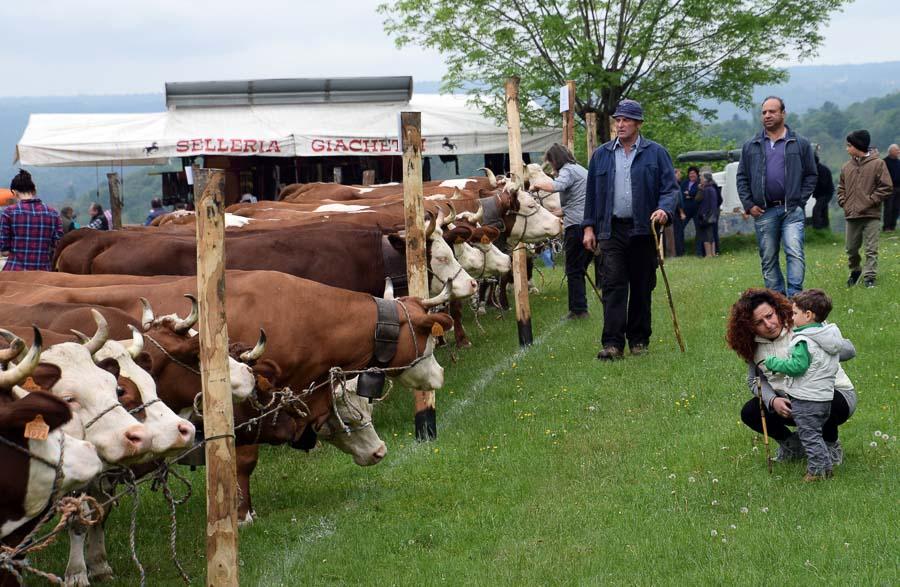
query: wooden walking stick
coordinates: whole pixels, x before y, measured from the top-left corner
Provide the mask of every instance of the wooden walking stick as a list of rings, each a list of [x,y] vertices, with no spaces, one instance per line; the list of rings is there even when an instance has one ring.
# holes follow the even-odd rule
[[[659,267],[662,274],[665,286],[675,334],[681,352],[685,352],[685,347],[678,322],[669,283],[664,266],[664,257],[660,232],[661,226],[653,219],[652,226],[656,248],[657,257],[659,262]]]
[[[760,409],[761,419],[764,439],[765,453],[768,472],[772,475],[773,469],[772,461],[770,456],[769,439],[767,431],[766,411],[762,394],[762,386],[761,382],[762,376],[761,371],[757,363],[756,370],[756,383],[757,393]]]

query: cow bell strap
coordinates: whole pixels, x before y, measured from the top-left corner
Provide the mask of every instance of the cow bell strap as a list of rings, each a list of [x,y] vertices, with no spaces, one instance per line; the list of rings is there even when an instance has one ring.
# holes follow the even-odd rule
[[[384,275],[391,278],[396,296],[402,296],[407,295],[408,289],[408,280],[406,270],[406,263],[405,258],[395,249],[386,236],[382,236],[382,252],[384,268]]]
[[[375,334],[375,346],[372,359],[369,365],[371,367],[387,367],[396,355],[400,333],[400,324],[397,303],[393,300],[385,300],[381,298],[373,297],[377,310]]]
[[[483,209],[483,219],[481,223],[484,226],[491,226],[499,228],[502,232],[505,228],[505,225],[499,211],[499,198],[495,196],[493,197],[479,199]]]

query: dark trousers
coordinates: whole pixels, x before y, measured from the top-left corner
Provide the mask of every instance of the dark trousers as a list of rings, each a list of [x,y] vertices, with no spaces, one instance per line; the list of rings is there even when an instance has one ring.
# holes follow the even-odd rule
[[[884,202],[883,223],[883,230],[896,230],[898,215],[900,215],[900,187],[895,186],[892,195],[887,198]]]
[[[583,239],[583,229],[580,225],[566,227],[564,236],[565,266],[568,291],[568,310],[575,313],[584,312],[588,309],[586,296],[585,273],[591,262],[595,260],[595,274],[594,283],[599,285],[599,273],[593,253],[585,249],[582,243]]]
[[[812,214],[812,220],[811,224],[814,229],[826,229],[830,227],[828,212],[829,204],[831,196],[827,198],[816,198]]]
[[[849,407],[843,395],[836,391],[832,400],[830,414],[822,429],[822,437],[827,442],[835,442],[838,438],[838,427],[847,421],[849,417]],[[793,433],[787,426],[797,426],[792,418],[784,418],[766,408],[766,422],[769,436],[777,441],[785,440]],[[745,425],[757,432],[762,433],[762,426],[759,401],[755,396],[742,407],[741,418]]]
[[[626,340],[631,348],[637,345],[649,345],[651,334],[651,294],[656,284],[656,273],[657,261],[655,247],[652,235],[628,236],[633,227],[633,222],[613,220],[610,239],[598,241],[601,251],[601,284],[604,313],[604,323],[601,341],[603,347],[614,347],[623,350]]]
[[[684,254],[684,233],[685,229],[690,222],[694,221],[695,234],[698,228],[697,217],[696,219],[700,204],[695,200],[691,200],[685,199],[684,204],[685,220],[678,218],[674,224],[675,233],[676,253],[679,257]],[[701,257],[705,256],[702,241],[695,239],[695,254]],[[718,251],[718,230],[716,227],[714,237]]]

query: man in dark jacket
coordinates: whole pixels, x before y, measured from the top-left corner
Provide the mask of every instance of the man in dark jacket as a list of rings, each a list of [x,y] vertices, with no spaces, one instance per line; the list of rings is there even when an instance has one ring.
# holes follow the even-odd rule
[[[667,151],[660,145],[641,136],[639,131],[643,120],[643,109],[637,101],[623,100],[618,105],[614,115],[617,138],[597,148],[591,158],[587,177],[584,219],[584,247],[592,252],[598,245],[601,252],[601,284],[604,321],[599,360],[613,360],[623,357],[626,338],[633,356],[648,351],[651,334],[651,293],[655,286],[657,261],[652,223],[661,227],[671,222],[674,215],[679,188],[675,181],[674,167]]]
[[[886,165],[893,183],[893,192],[884,203],[884,208],[883,231],[892,231],[896,230],[897,219],[900,214],[900,147],[896,144],[891,144],[888,150],[888,155],[883,159]]]
[[[737,176],[737,188],[744,210],[755,218],[755,227],[763,277],[766,287],[790,296],[802,290],[805,272],[804,245],[805,206],[815,187],[817,180],[817,170],[812,147],[807,139],[798,135],[785,125],[785,107],[782,98],[770,97],[763,101],[762,116],[763,131],[743,144]],[[779,255],[782,244],[785,252],[787,278],[782,274],[779,262]]]
[[[830,169],[821,162],[818,153],[815,153],[815,160],[818,174],[816,186],[813,192],[813,198],[816,199],[812,214],[812,227],[816,229],[828,229],[830,226],[828,212],[829,205],[834,193],[834,183]]]

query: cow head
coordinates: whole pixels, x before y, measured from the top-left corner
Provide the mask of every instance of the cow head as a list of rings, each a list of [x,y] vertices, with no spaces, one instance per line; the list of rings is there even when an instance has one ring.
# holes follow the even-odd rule
[[[439,389],[443,384],[443,369],[437,362],[433,355],[437,335],[452,327],[453,319],[446,313],[428,313],[429,309],[444,303],[450,299],[450,286],[449,282],[439,295],[432,298],[424,299],[412,297],[402,297],[398,301],[402,306],[397,310],[400,321],[400,334],[397,351],[390,367],[413,365],[399,373],[389,373],[399,384],[412,389]]]
[[[33,384],[48,391],[68,404],[73,414],[73,418],[62,427],[63,431],[71,436],[91,442],[105,461],[112,463],[134,462],[141,459],[150,447],[148,431],[145,426],[128,414],[118,401],[117,385],[118,370],[115,365],[105,364],[106,370],[94,364],[91,354],[106,342],[107,332],[98,327],[98,332],[86,343],[59,343],[40,353],[39,358],[30,351],[17,366],[26,368],[35,363],[30,376]],[[12,333],[2,333],[5,337]]]
[[[373,425],[372,415],[374,404],[356,394],[357,378],[346,381],[346,387],[338,385],[332,390],[334,408],[329,417],[316,432],[319,439],[330,443],[343,452],[351,455],[355,463],[360,466],[368,466],[376,464],[382,460],[387,453],[386,445],[379,437]]]
[[[155,318],[150,302],[145,298],[140,298],[143,309],[141,323],[144,330],[144,337],[151,343],[144,346],[146,356],[139,361],[140,366],[152,374],[161,391],[180,390],[179,398],[186,389],[191,394],[190,398],[183,397],[178,400],[174,397],[165,399],[171,405],[191,405],[194,396],[201,388],[199,369],[200,346],[199,339],[192,331],[198,312],[196,298],[188,295],[192,305],[192,309],[188,317],[183,319],[174,314]],[[229,375],[233,401],[240,402],[248,398],[255,388],[255,378],[249,366],[229,356]]]
[[[561,216],[563,212],[560,201],[560,196],[558,192],[550,192],[538,191],[535,196],[542,206],[555,215]],[[543,180],[552,182],[552,178],[548,176],[540,165],[532,163],[525,166],[525,181],[532,183],[537,180]]]
[[[520,242],[533,243],[558,236],[562,231],[562,220],[544,208],[527,192],[523,190],[517,190],[509,194],[513,195],[509,213],[515,216],[515,221],[508,235],[508,243],[512,246]]]

